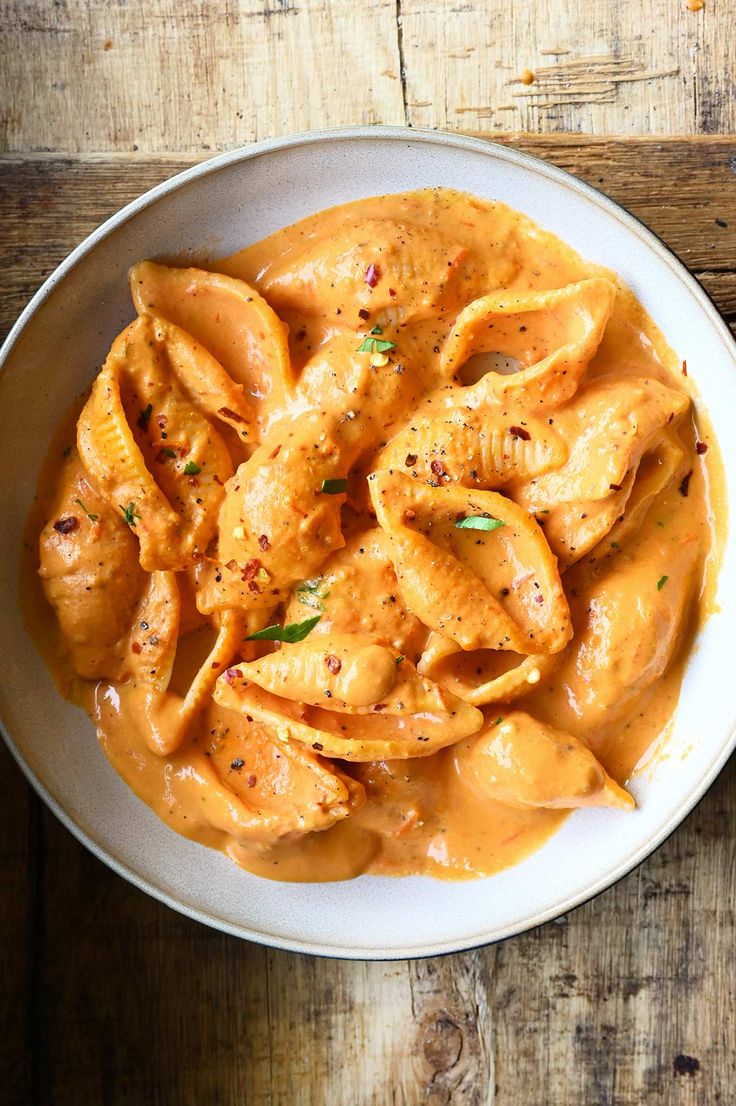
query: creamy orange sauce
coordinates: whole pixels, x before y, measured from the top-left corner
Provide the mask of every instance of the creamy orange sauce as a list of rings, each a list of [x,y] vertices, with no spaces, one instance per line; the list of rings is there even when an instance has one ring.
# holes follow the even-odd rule
[[[690,378],[640,305],[619,281],[510,208],[439,189],[368,199],[317,214],[205,270],[135,265],[130,282],[138,318],[116,340],[90,395],[76,405],[51,445],[23,545],[21,590],[28,623],[60,689],[92,715],[105,753],[126,782],[173,830],[227,853],[240,865],[272,879],[345,879],[366,872],[464,878],[497,872],[535,851],[577,806],[634,806],[624,784],[672,720],[692,633],[709,611],[725,517],[718,445],[693,419]]]

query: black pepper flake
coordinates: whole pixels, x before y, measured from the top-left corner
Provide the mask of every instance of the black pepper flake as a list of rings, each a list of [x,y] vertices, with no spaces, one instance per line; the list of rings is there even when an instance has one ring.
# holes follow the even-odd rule
[[[242,769],[244,765],[244,761],[241,757],[237,757],[232,761],[230,766],[233,771],[238,771]]]
[[[622,490],[622,485],[613,482],[609,484],[609,488],[614,491],[618,492]]]
[[[323,745],[323,744],[318,742],[314,742],[312,746],[313,749],[319,752],[323,751],[324,746]]]
[[[684,476],[679,486],[679,492],[683,497],[687,497],[689,493],[689,484],[694,471],[691,469]]]

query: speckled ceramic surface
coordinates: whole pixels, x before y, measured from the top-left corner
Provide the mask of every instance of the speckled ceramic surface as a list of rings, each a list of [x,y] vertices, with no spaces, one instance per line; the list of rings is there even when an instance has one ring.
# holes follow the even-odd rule
[[[395,128],[360,128],[272,141],[216,158],[154,189],[112,218],[70,255],[33,299],[4,345],[0,397],[4,431],[0,438],[4,523],[0,535],[2,586],[0,590],[0,711],[7,741],[29,779],[63,822],[94,852],[134,884],[202,922],[259,942],[346,958],[383,958],[428,955],[466,948],[508,936],[565,912],[613,883],[645,857],[674,829],[717,775],[735,742],[736,700],[732,693],[732,627],[736,614],[736,539],[729,540],[720,581],[720,609],[701,632],[689,663],[673,733],[664,754],[632,784],[640,808],[634,814],[580,811],[531,859],[493,878],[467,883],[444,883],[421,877],[395,879],[367,877],[341,884],[277,884],[240,871],[222,856],[173,834],[129,791],[103,757],[86,716],[60,699],[22,624],[17,601],[17,567],[22,528],[48,438],[69,401],[88,384],[114,336],[132,316],[125,271],[135,259],[202,251],[225,255],[315,210],[368,195],[434,185],[465,189],[484,198],[505,200],[563,238],[589,259],[619,271],[687,363],[720,440],[731,488],[736,481],[736,440],[730,427],[736,406],[736,348],[727,329],[702,289],[663,245],[622,209],[564,172],[515,151],[469,138]]]

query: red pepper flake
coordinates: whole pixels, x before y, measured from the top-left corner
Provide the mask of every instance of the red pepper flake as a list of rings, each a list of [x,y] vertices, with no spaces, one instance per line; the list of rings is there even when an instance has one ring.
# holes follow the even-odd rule
[[[614,483],[610,483],[609,486],[610,489],[617,492],[622,490],[622,485]]]
[[[390,296],[390,297],[395,298],[396,294],[396,293],[395,289],[389,287],[388,292]]]
[[[224,678],[226,682],[231,686],[236,678],[242,678],[242,671],[237,668],[227,668],[224,673]]]
[[[687,365],[687,361],[683,359],[682,366],[682,374],[687,377],[688,375]]]
[[[254,775],[249,775],[247,782],[247,787],[251,788],[255,787],[257,782],[257,777]]]
[[[385,703],[378,703],[374,705],[373,710],[377,712],[383,711],[387,706],[387,704]]]
[[[244,423],[245,421],[241,416],[227,407],[221,407],[217,413],[224,418],[240,423]]]
[[[241,770],[244,766],[244,761],[241,757],[237,757],[232,761],[230,766],[231,770],[237,771]]]
[[[406,457],[405,462],[406,467],[411,467],[415,465],[418,459],[417,455],[412,453],[408,453]]]
[[[78,524],[78,519],[74,516],[67,516],[56,521],[53,525],[54,530],[62,534],[68,534],[77,528]]]
[[[431,470],[436,477],[443,478],[447,476],[447,471],[442,461],[438,459],[433,459],[430,465]]]
[[[692,468],[683,478],[679,486],[679,492],[683,497],[687,497],[689,493],[689,485],[691,478],[693,474]]]
[[[279,453],[282,447],[279,443],[275,448],[270,455],[270,459],[275,459]]]
[[[251,593],[255,595],[260,594],[260,588],[258,584],[255,580],[248,580],[248,587]]]
[[[516,437],[524,441],[530,440],[531,436],[529,432],[525,428],[517,426],[511,426],[508,431]]]
[[[696,452],[698,455],[702,455],[706,453],[708,449],[707,443],[703,441],[698,441],[696,444]]]
[[[359,308],[358,315],[362,320],[366,320],[370,318],[370,312],[364,308]]]
[[[238,567],[236,560],[233,558],[225,564],[224,568],[225,567],[234,573]]]
[[[412,521],[416,519],[416,514],[414,510],[406,508],[403,515],[404,521]]]
[[[164,430],[168,422],[167,418],[164,414],[160,414],[156,416],[156,421],[158,426],[160,430]]]
[[[142,647],[140,643],[134,640],[131,645],[131,649],[134,654],[139,655],[142,651]]]
[[[261,564],[257,558],[253,558],[247,562],[242,571],[242,577],[243,581],[247,581],[253,579],[259,571]]]
[[[214,660],[211,664],[211,670],[215,670],[219,668],[219,662]]]
[[[268,551],[270,548],[270,542],[268,536],[263,534],[258,537],[258,544],[261,551],[264,552]]]
[[[380,278],[380,270],[375,264],[371,263],[366,270],[364,278],[364,281],[369,287],[374,288],[377,284]]]
[[[541,595],[536,595],[535,598],[535,602],[541,606],[544,602],[544,597]]]
[[[341,660],[334,654],[326,655],[325,662],[328,669],[331,673],[336,675],[340,672],[342,665]]]
[[[307,332],[305,328],[301,328],[295,336],[296,341],[302,341],[306,338]]]

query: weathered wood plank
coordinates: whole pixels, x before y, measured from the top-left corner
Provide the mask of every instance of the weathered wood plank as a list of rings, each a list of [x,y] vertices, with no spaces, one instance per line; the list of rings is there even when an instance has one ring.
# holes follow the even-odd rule
[[[5,0],[0,9],[0,54],[5,60],[0,72],[0,150],[112,151],[217,150],[282,133],[345,123],[404,122],[394,0],[341,0],[327,5],[320,0],[193,0],[183,3],[173,0],[124,0],[112,4],[99,0]]]
[[[416,126],[462,129],[476,125],[488,131],[582,132],[588,134],[668,135],[733,132],[735,107],[733,93],[736,52],[733,30],[733,4],[708,0],[699,12],[690,11],[685,0],[651,0],[646,4],[614,3],[604,0],[561,4],[556,0],[535,0],[531,3],[454,3],[451,7],[422,0],[401,0],[403,53],[410,121]],[[529,85],[519,80],[525,70],[536,79]]]
[[[176,1106],[353,1106],[519,1106],[534,1101],[550,1106],[693,1106],[731,1099],[736,1081],[735,913],[736,899],[736,765],[733,761],[701,805],[657,854],[615,888],[562,921],[493,948],[415,963],[355,964],[267,951],[201,928],[140,894],[98,863],[48,813],[29,815],[28,788],[0,749],[3,800],[0,810],[0,1025],[0,1079],[9,1102]],[[512,141],[598,184],[648,222],[703,278],[723,309],[736,317],[736,178],[731,169],[731,140],[663,141],[527,137]],[[7,158],[0,162],[0,220],[5,232],[0,258],[7,292],[0,321],[6,327],[42,278],[84,234],[127,200],[195,159],[117,156],[106,158]]]
[[[96,0],[5,0],[0,7],[0,149],[15,151],[215,151],[275,134],[357,123],[399,123],[453,129],[481,126],[487,130],[637,134],[732,133],[736,127],[736,99],[733,94],[736,53],[732,0],[707,0],[701,12],[690,12],[684,0],[654,0],[639,6],[592,0],[584,4],[560,4],[555,0],[510,4],[503,0],[470,0],[450,5],[426,0],[197,0],[187,2],[124,0],[111,4]],[[515,81],[527,68],[537,76],[532,86]]]

